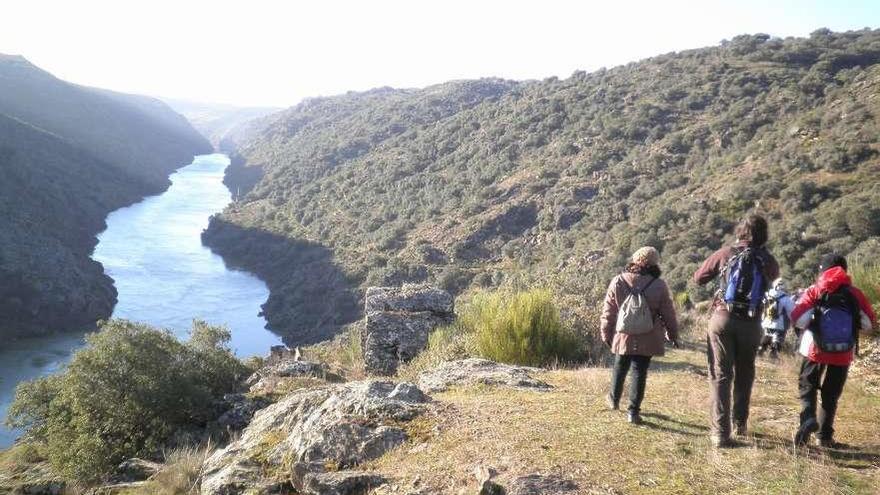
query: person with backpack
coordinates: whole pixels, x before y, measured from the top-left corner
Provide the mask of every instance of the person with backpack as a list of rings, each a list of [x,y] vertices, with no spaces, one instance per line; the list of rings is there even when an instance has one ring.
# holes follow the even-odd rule
[[[736,242],[731,246],[723,247],[709,256],[694,274],[694,281],[703,286],[717,278],[720,283],[714,298],[707,334],[707,354],[711,386],[710,439],[715,447],[724,448],[736,445],[731,439],[731,385],[733,394],[732,420],[736,436],[746,436],[751,393],[755,372],[755,362],[762,335],[761,321],[763,297],[769,282],[779,277],[778,263],[765,247],[768,240],[768,224],[762,216],[750,213],[735,228]]]
[[[615,356],[610,391],[607,400],[610,409],[618,410],[626,376],[632,368],[629,396],[628,421],[637,425],[642,423],[640,412],[645,392],[648,368],[652,357],[664,355],[666,338],[678,347],[678,324],[672,299],[667,284],[660,278],[659,253],[654,247],[642,247],[636,251],[622,273],[612,279],[604,301],[600,329],[603,340]]]
[[[763,335],[758,354],[762,355],[769,347],[771,358],[776,358],[785,340],[787,330],[790,325],[790,319],[794,304],[792,297],[787,293],[784,281],[780,277],[773,282],[772,286],[765,296],[763,302],[764,309],[762,323]]]
[[[870,332],[876,323],[876,316],[864,294],[853,285],[847,273],[847,263],[845,257],[835,254],[829,254],[822,257],[819,267],[820,274],[815,284],[809,287],[792,312],[792,318],[796,326],[803,329],[798,353],[803,356],[799,378],[799,392],[801,404],[800,424],[794,436],[795,445],[806,445],[811,434],[818,431],[817,442],[820,447],[834,448],[838,445],[833,439],[834,432],[833,425],[838,403],[854,356],[858,352],[859,331]],[[817,395],[821,390],[821,407],[817,403]]]

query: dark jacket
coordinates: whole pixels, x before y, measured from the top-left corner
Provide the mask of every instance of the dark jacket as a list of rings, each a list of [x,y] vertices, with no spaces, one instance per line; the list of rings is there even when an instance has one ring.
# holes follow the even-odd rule
[[[696,283],[700,285],[705,285],[714,280],[719,276],[722,268],[726,266],[730,259],[734,256],[737,249],[748,247],[749,243],[741,241],[733,246],[727,246],[720,249],[707,258],[701,266],[695,273],[693,278]],[[779,266],[777,260],[763,247],[756,250],[764,262],[763,264],[764,278],[767,286],[765,289],[769,288],[772,281],[779,277]],[[721,313],[727,316],[728,311],[726,306],[716,292],[713,301],[713,308],[715,312]],[[760,318],[760,311],[755,317],[756,320]]]
[[[630,293],[630,285],[638,290],[646,286],[654,277],[649,275],[626,272],[615,277],[610,284],[604,301],[601,319],[601,332],[603,340],[611,343],[611,349],[614,354],[652,356],[663,355],[665,350],[665,338],[667,334],[670,340],[678,340],[678,324],[672,299],[666,283],[661,279],[654,280],[644,293],[654,318],[654,327],[651,332],[640,335],[621,334],[616,332],[617,317],[620,306]]]

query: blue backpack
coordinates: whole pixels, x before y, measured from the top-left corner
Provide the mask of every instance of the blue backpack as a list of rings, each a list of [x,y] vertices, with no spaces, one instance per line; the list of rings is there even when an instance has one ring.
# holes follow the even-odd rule
[[[823,293],[814,306],[813,319],[810,326],[819,349],[825,352],[846,352],[858,347],[858,334],[860,307],[847,286],[843,286],[833,293]]]
[[[763,269],[764,261],[753,248],[747,247],[734,254],[722,270],[720,295],[731,315],[743,318],[754,318],[758,313],[763,301],[766,285]]]

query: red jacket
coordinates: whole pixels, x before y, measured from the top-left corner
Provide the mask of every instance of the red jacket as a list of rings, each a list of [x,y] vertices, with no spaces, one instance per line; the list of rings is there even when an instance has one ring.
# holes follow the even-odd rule
[[[813,340],[812,332],[808,330],[809,318],[808,312],[812,309],[823,293],[832,293],[842,286],[846,285],[850,286],[850,291],[857,301],[862,313],[857,316],[861,319],[867,318],[870,322],[871,329],[876,323],[876,316],[870,304],[864,294],[858,288],[851,286],[851,279],[841,267],[832,267],[821,274],[816,283],[808,288],[804,294],[798,301],[791,315],[791,319],[798,327],[806,329],[802,338],[801,353],[812,362],[841,366],[848,366],[852,363],[854,351],[830,353],[821,351]],[[868,330],[862,325],[863,330]]]

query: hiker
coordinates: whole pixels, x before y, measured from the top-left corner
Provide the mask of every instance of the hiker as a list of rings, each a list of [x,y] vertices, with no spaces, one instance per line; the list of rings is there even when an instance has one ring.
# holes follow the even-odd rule
[[[762,356],[769,347],[771,358],[777,358],[784,342],[791,319],[791,312],[794,307],[793,298],[787,293],[785,282],[779,277],[773,282],[772,286],[765,296],[763,303],[764,308],[762,321],[763,335],[758,353]]]
[[[640,411],[645,392],[648,368],[652,357],[664,355],[666,338],[678,347],[678,324],[670,292],[665,282],[660,279],[659,254],[654,247],[642,247],[635,252],[623,272],[611,281],[604,302],[601,320],[601,333],[603,340],[615,355],[610,392],[607,398],[609,408],[618,410],[627,373],[632,367],[632,373],[629,392],[628,422],[638,425],[642,423]]]
[[[819,275],[815,284],[808,288],[793,310],[792,318],[798,328],[803,329],[799,352],[803,356],[799,378],[799,392],[801,403],[800,425],[794,436],[795,445],[803,445],[807,443],[811,434],[817,431],[817,444],[822,447],[835,448],[833,423],[837,407],[854,355],[858,350],[859,331],[870,332],[876,323],[876,317],[865,295],[853,285],[847,273],[847,263],[844,257],[836,254],[829,254],[822,257],[819,266]],[[817,393],[821,389],[821,403],[817,420]]]
[[[707,330],[707,353],[711,386],[711,424],[710,439],[715,447],[724,448],[736,445],[731,439],[731,384],[733,389],[732,417],[735,435],[746,436],[751,392],[755,374],[755,359],[762,335],[761,316],[763,296],[769,282],[779,277],[778,263],[765,247],[768,239],[768,224],[762,216],[750,213],[735,228],[735,244],[720,249],[711,255],[694,274],[694,281],[703,286],[718,277],[720,284],[712,303],[712,313]]]

